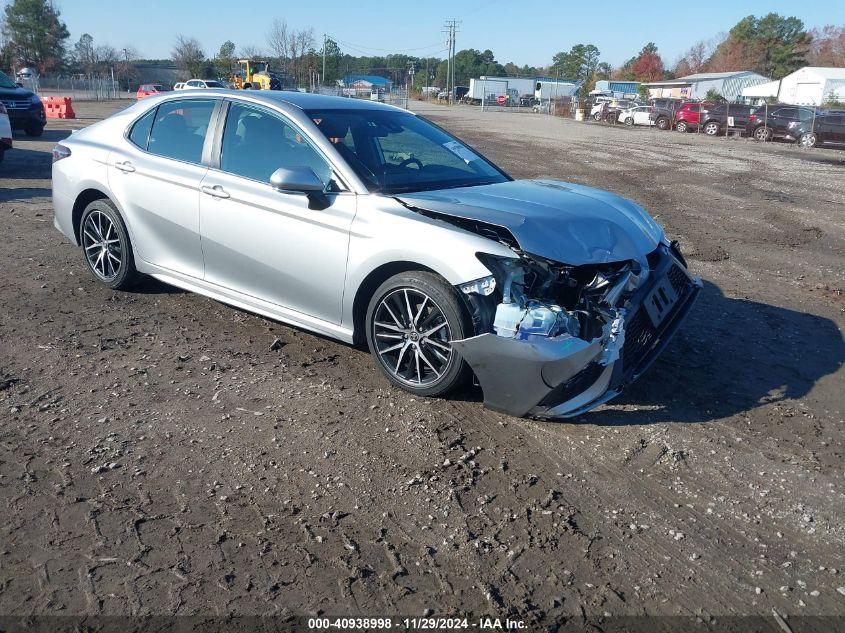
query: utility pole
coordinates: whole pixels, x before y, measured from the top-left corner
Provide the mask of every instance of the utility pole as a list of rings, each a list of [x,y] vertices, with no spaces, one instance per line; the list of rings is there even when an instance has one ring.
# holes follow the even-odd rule
[[[326,54],[327,36],[324,32],[323,36],[324,38],[323,48],[322,63],[322,79],[325,83],[326,69]]]
[[[455,47],[456,33],[461,22],[460,20],[451,19],[446,21],[444,25],[447,35],[447,82],[448,102],[451,106],[455,97]]]

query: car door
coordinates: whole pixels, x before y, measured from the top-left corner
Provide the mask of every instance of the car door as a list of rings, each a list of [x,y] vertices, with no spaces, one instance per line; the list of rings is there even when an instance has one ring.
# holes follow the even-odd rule
[[[203,278],[203,261],[199,231],[199,186],[208,168],[202,161],[210,119],[220,99],[176,99],[163,102],[150,110],[134,122],[126,136],[109,155],[108,164],[109,184],[126,216],[136,256],[144,261],[167,270],[198,278]]]
[[[219,152],[203,182],[200,209],[206,281],[303,314],[333,323],[340,323],[350,226],[356,210],[356,196],[337,184],[330,163],[311,143],[306,134],[281,114],[257,105],[230,100],[218,126]],[[311,167],[327,187],[321,203],[302,193],[278,191],[269,184],[270,176],[277,168]]]
[[[648,125],[649,121],[649,112],[650,108],[647,106],[639,106],[634,111],[634,123],[640,125]]]

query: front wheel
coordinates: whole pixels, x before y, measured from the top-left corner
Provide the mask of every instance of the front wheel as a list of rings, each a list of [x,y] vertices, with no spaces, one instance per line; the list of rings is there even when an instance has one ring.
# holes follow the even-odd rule
[[[467,312],[457,291],[437,275],[419,270],[394,275],[381,285],[371,299],[366,316],[366,333],[369,349],[379,368],[392,384],[419,396],[443,396],[465,382],[470,373],[468,365],[451,347],[451,341],[465,338],[473,333]]]
[[[688,131],[688,127],[686,122],[682,121],[678,121],[675,127],[676,131],[681,132],[683,133]]]
[[[665,130],[669,129],[669,120],[665,117],[659,117],[655,123],[656,127],[660,130]]]
[[[629,117],[625,119],[625,125],[630,126],[634,125],[634,121],[632,117]]]
[[[711,121],[707,123],[704,127],[704,131],[706,135],[712,136],[716,136],[719,131],[719,123]]]
[[[815,147],[817,143],[817,137],[813,132],[808,132],[800,135],[797,142],[803,148],[807,148],[807,149]]]
[[[38,137],[43,136],[44,126],[40,125],[29,125],[24,128],[25,135],[32,137]]]
[[[137,282],[139,275],[136,270],[128,232],[115,206],[107,198],[91,202],[85,209],[80,222],[80,239],[87,266],[95,279],[110,288],[117,290],[129,288]]]

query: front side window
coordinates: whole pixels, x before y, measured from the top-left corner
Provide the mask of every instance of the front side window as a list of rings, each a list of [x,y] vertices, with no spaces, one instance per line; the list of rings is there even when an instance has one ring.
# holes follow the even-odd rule
[[[376,109],[313,110],[306,112],[318,128],[334,145],[342,157],[371,190],[387,194],[496,183],[510,180],[505,174],[460,141],[421,118],[407,112]]]
[[[205,83],[207,88],[221,88],[225,87],[219,82],[215,81],[211,80],[213,81],[206,81]]]
[[[299,130],[269,111],[239,103],[232,103],[229,108],[224,129],[220,160],[220,170],[262,182],[269,182],[273,172],[280,168],[310,167],[325,185],[330,185],[332,173],[330,166]]]
[[[205,100],[177,100],[164,102],[158,107],[150,135],[147,150],[152,153],[169,158],[197,164],[201,163],[203,144],[216,101],[212,99]]]

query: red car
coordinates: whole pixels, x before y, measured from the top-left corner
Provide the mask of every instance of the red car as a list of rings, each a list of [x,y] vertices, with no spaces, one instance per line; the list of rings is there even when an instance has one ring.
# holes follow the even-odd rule
[[[709,105],[702,103],[685,103],[675,112],[675,129],[680,132],[684,132],[696,130],[700,122],[700,114],[702,107]]]
[[[169,90],[160,84],[141,84],[137,92],[136,99],[139,100],[149,96],[159,94],[163,92],[167,92]]]

